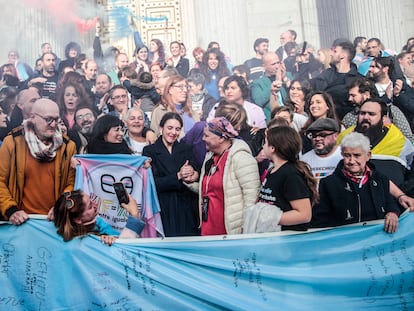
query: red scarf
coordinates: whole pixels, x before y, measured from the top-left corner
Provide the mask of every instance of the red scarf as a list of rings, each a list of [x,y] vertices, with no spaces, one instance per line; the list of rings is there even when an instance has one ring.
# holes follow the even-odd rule
[[[357,183],[359,185],[359,189],[360,188],[368,182],[370,176],[371,178],[372,174],[372,170],[369,167],[368,165],[367,165],[363,174],[359,176],[357,176],[353,175],[344,169],[342,169],[343,172],[346,177],[353,182]]]

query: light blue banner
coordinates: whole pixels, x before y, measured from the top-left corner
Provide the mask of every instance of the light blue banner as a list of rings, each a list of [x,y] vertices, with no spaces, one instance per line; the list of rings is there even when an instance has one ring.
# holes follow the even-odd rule
[[[4,224],[0,226],[0,310],[387,310],[414,310],[414,214],[403,216],[397,233],[392,235],[384,233],[382,224],[357,225],[316,232],[290,235],[273,233],[245,236],[211,237],[123,240],[110,247],[102,244],[96,236],[80,238],[64,243],[51,223],[45,220],[31,219],[20,227]]]

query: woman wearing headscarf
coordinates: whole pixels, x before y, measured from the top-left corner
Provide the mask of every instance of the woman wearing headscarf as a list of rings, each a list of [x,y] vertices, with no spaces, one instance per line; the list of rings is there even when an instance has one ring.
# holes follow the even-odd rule
[[[255,204],[260,185],[258,167],[256,161],[252,155],[248,145],[243,141],[236,138],[239,134],[227,119],[223,117],[215,118],[208,122],[204,130],[204,139],[208,151],[201,172],[199,192],[202,218],[201,235],[239,234],[242,232],[243,218],[243,212],[245,208]]]

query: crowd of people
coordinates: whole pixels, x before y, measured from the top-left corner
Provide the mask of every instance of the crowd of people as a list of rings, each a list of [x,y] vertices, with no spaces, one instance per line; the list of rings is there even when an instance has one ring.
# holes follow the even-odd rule
[[[310,228],[330,227],[384,218],[384,231],[391,233],[397,231],[399,215],[406,209],[414,211],[413,137],[414,120],[414,38],[409,38],[399,53],[386,49],[378,38],[335,39],[331,47],[317,49],[307,43],[297,44],[295,30],[284,31],[280,37],[280,48],[269,52],[269,39],[257,38],[253,45],[255,56],[236,66],[216,42],[210,42],[207,48],[197,47],[192,50],[193,61],[188,60],[185,44],[172,41],[166,53],[163,41],[153,38],[147,46],[138,40],[131,56],[113,47],[103,51],[100,42],[100,28],[97,24],[93,57],[83,53],[78,42],[67,43],[63,61],[53,51],[50,43],[43,43],[34,69],[19,59],[18,51],[10,51],[7,63],[0,67],[0,216],[14,225],[21,225],[33,214],[47,214],[65,240],[89,233],[101,234],[104,243],[113,244],[113,236],[138,237],[144,226],[132,196],[129,203],[120,204],[130,216],[123,232],[116,232],[99,217],[99,199],[74,188],[76,154],[125,154],[150,157],[146,167],[152,169],[161,210],[161,218],[166,236],[182,236],[243,234],[247,216],[259,218],[265,207],[271,207],[269,217],[280,230],[304,231]],[[262,232],[263,226],[258,220],[256,227],[248,232]]]

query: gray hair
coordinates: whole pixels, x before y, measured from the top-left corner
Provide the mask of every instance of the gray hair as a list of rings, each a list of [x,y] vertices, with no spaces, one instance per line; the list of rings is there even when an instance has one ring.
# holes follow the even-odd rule
[[[370,142],[369,138],[360,133],[356,132],[352,132],[344,137],[341,142],[341,150],[343,151],[344,148],[360,148],[366,153],[370,152]]]
[[[196,85],[201,84],[203,88],[204,86],[205,80],[204,76],[200,73],[196,73],[198,72],[191,74],[187,79],[188,82],[191,82],[195,84]]]
[[[137,106],[132,106],[134,107],[131,107],[123,117],[123,120],[126,121],[128,120],[130,116],[132,111],[137,111],[141,113],[145,120],[145,114],[143,110]]]

